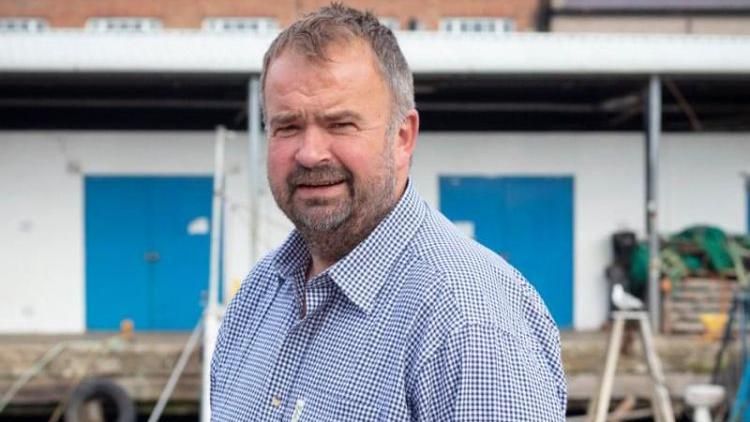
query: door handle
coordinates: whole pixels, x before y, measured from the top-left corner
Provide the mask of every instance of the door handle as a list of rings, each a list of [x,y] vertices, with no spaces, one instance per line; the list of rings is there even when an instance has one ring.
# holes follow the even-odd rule
[[[144,254],[144,260],[148,262],[157,262],[160,260],[160,256],[158,252],[154,251],[149,251]]]

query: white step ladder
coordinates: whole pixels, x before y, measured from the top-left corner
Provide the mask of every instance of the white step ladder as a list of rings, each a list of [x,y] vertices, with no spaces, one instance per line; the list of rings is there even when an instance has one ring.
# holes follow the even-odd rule
[[[628,320],[638,321],[639,332],[650,375],[653,382],[652,403],[655,416],[654,420],[658,422],[674,422],[674,415],[668,390],[666,387],[660,361],[655,351],[651,329],[649,323],[648,313],[644,311],[616,311],[612,313],[614,322],[608,345],[605,365],[598,394],[592,398],[589,404],[587,415],[587,422],[605,422],[607,418],[617,364],[623,339],[625,325]]]

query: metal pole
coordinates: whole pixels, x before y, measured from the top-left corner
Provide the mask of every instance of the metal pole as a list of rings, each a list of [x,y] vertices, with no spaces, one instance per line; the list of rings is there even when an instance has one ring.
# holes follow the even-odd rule
[[[158,422],[178,382],[180,377],[183,373],[188,361],[198,342],[203,328],[203,317],[198,322],[182,351],[175,366],[172,371],[166,385],[162,391],[156,404],[147,422]]]
[[[649,265],[648,294],[649,310],[652,328],[655,332],[659,332],[660,318],[661,314],[660,305],[660,275],[661,269],[657,218],[658,212],[658,176],[659,146],[661,130],[661,87],[659,75],[652,75],[649,82],[648,99],[647,156],[647,196],[646,200],[647,216],[647,229],[649,241]]]
[[[224,182],[224,163],[226,136],[226,129],[219,125],[216,129],[215,157],[211,230],[210,269],[208,301],[205,310],[203,352],[201,416],[201,422],[210,422],[210,366],[219,326],[220,313],[218,297],[220,264],[220,243],[222,239],[221,232],[223,216]]]
[[[739,334],[741,347],[740,374],[745,370],[747,359],[747,352],[746,329],[747,331],[746,322],[746,315],[747,310],[746,306],[747,302],[747,296],[746,292],[741,288],[738,295],[739,299],[739,313],[740,329]]]
[[[258,249],[258,231],[259,201],[260,185],[262,176],[260,173],[260,153],[261,129],[260,90],[259,77],[253,76],[248,85],[248,163],[249,223],[248,227],[249,233],[249,257],[251,266],[257,261],[259,252]]]

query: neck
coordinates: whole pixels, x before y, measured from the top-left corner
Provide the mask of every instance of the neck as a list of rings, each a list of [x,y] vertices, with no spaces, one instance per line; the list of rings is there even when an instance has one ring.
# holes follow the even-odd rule
[[[323,260],[313,255],[311,264],[307,271],[306,280],[309,280],[313,278],[323,272],[328,268],[332,266],[336,261]]]

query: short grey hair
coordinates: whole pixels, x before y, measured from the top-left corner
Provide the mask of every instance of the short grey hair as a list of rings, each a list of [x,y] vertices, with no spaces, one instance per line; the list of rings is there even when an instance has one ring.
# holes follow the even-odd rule
[[[306,56],[312,60],[328,60],[326,49],[334,43],[343,41],[348,42],[358,39],[365,41],[373,51],[377,59],[381,76],[390,90],[392,101],[391,117],[387,132],[389,138],[393,136],[395,130],[401,123],[409,111],[415,108],[413,76],[392,31],[380,23],[378,19],[369,11],[364,12],[344,6],[339,3],[333,3],[305,16],[281,32],[272,43],[264,56],[260,80],[261,90],[261,102],[265,101],[265,83],[267,72],[272,61],[288,48],[292,48],[297,52]]]

